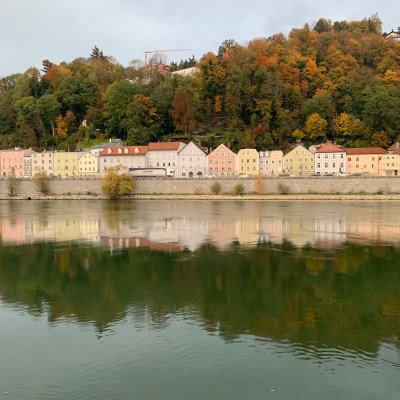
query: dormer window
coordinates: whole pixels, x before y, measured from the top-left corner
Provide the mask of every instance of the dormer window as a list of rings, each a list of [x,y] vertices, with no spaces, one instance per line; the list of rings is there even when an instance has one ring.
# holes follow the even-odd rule
[[[139,153],[139,149],[136,147],[134,151],[136,155],[137,154]]]
[[[127,148],[125,148],[125,154],[128,154],[129,153],[129,149]]]
[[[108,149],[108,154],[111,154],[112,153],[112,149]]]
[[[118,154],[121,154],[122,153],[122,149],[119,148],[118,150]]]

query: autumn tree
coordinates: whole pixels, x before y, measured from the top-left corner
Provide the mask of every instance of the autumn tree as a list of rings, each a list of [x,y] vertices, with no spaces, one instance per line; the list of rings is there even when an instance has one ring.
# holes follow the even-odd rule
[[[185,134],[194,132],[196,125],[196,108],[193,100],[193,96],[190,92],[186,91],[177,91],[172,101],[172,105],[171,114],[173,118],[173,121],[178,131],[184,132]]]
[[[317,113],[313,113],[308,117],[306,121],[305,130],[309,138],[313,140],[318,141],[326,139],[326,135],[327,121],[323,118]]]
[[[130,194],[133,194],[135,189],[135,183],[133,177],[121,166],[108,168],[105,175],[102,179],[102,189],[103,193],[110,199],[114,200]]]

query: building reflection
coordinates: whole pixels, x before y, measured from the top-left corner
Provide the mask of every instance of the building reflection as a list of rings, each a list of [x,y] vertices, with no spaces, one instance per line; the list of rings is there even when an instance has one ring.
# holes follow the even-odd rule
[[[381,205],[369,204],[361,211],[354,205],[346,203],[332,207],[332,203],[312,203],[312,207],[304,203],[296,202],[283,204],[279,203],[235,202],[204,202],[200,204],[187,202],[173,206],[166,203],[136,202],[134,208],[111,208],[99,202],[95,206],[82,202],[79,210],[52,210],[51,205],[47,211],[38,215],[26,205],[20,207],[6,203],[0,204],[0,236],[2,244],[22,244],[40,241],[52,241],[59,242],[78,241],[108,247],[112,250],[127,248],[143,248],[169,252],[176,252],[186,250],[195,251],[209,242],[222,251],[235,243],[245,246],[256,246],[260,243],[269,243],[280,244],[287,241],[298,247],[309,245],[326,249],[338,247],[349,241],[356,243],[374,243],[378,242],[396,245],[400,243],[400,217],[397,204]]]

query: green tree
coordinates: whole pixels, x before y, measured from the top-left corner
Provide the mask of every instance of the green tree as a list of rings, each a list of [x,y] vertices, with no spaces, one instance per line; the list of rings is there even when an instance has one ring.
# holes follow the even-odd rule
[[[127,172],[125,172],[123,167],[118,166],[108,168],[105,175],[102,179],[102,192],[110,199],[117,199],[122,197],[126,195],[133,194],[135,189],[135,183],[133,177]]]
[[[178,131],[184,132],[185,134],[194,132],[196,125],[196,109],[191,92],[178,90],[175,95],[172,101],[172,105],[171,114],[173,118],[173,121]]]

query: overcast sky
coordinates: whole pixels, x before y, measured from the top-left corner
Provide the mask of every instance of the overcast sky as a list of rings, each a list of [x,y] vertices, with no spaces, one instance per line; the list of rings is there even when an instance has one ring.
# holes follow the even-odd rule
[[[360,20],[377,12],[383,23],[383,31],[395,30],[400,24],[398,3],[381,0],[338,0],[329,2],[318,0],[287,1],[239,0],[73,0],[0,0],[1,11],[0,34],[0,77],[24,71],[31,66],[41,68],[43,59],[48,59],[55,63],[72,60],[78,57],[88,57],[96,44],[106,55],[112,56],[125,67],[133,59],[144,59],[143,50],[168,49],[192,49],[188,51],[166,53],[169,61],[178,61],[194,55],[198,59],[208,51],[217,52],[219,45],[226,39],[232,38],[241,44],[258,37],[267,37],[279,32],[287,35],[292,28],[314,23],[321,17],[333,20]]]

